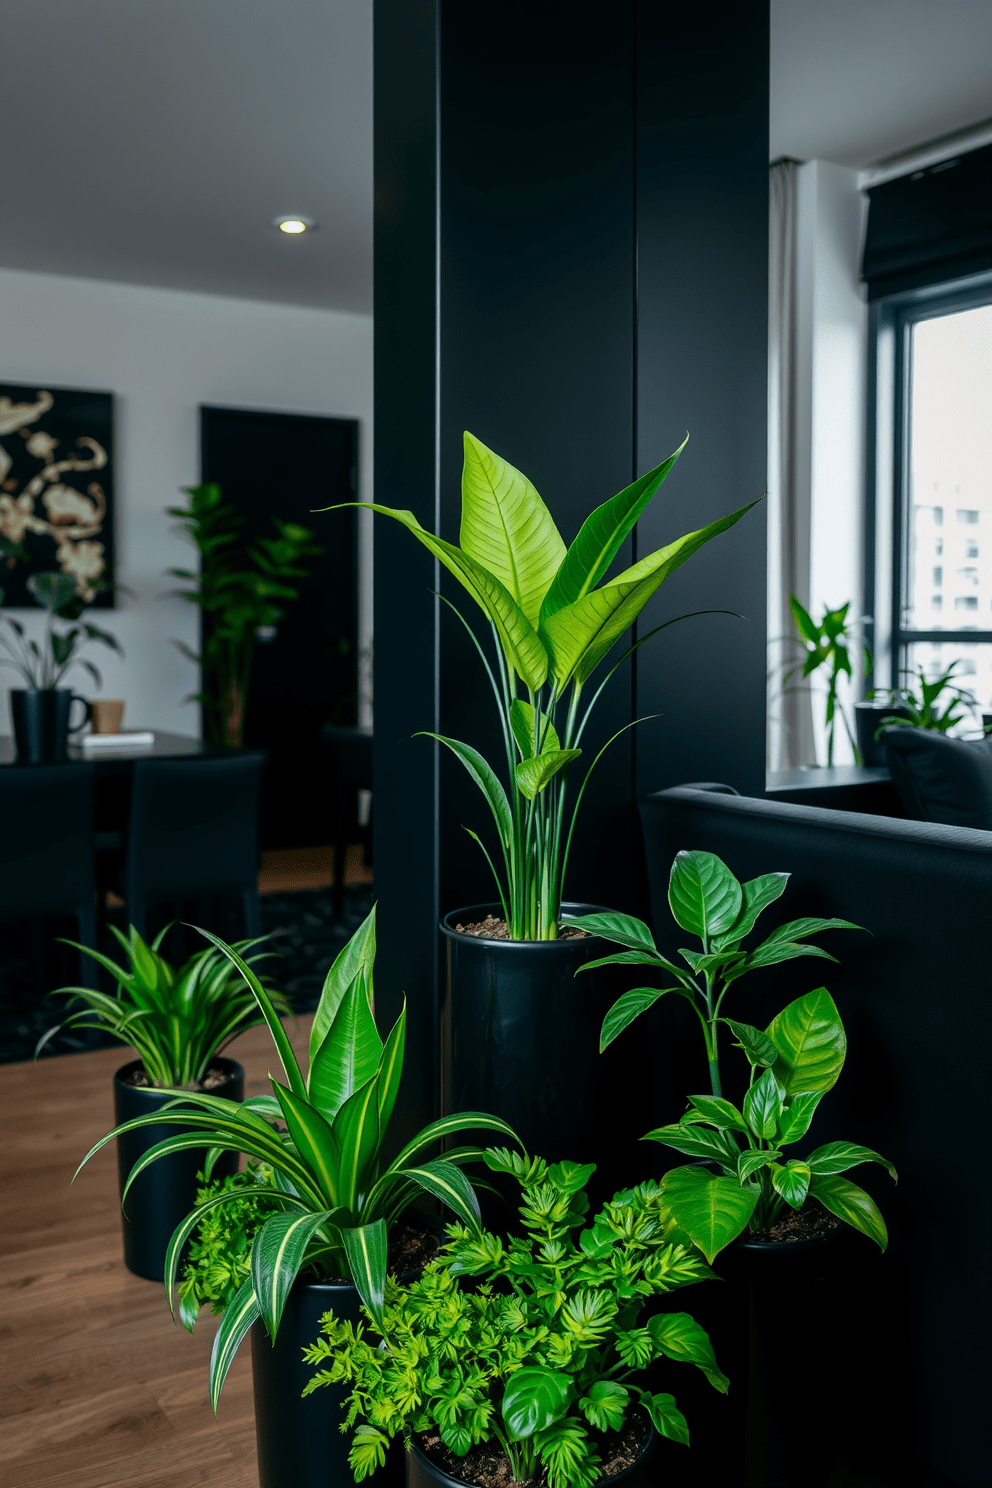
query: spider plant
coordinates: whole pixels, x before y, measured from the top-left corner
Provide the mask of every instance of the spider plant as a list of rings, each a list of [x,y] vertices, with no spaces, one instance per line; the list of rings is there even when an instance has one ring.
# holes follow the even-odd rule
[[[476,748],[440,735],[431,735],[454,752],[484,795],[495,823],[502,871],[473,831],[494,873],[511,939],[556,940],[564,883],[577,812],[592,770],[617,734],[599,749],[586,772],[569,815],[566,808],[570,769],[581,756],[589,717],[607,682],[624,659],[666,625],[659,625],[627,649],[595,684],[590,679],[667,577],[707,542],[734,525],[754,503],[654,551],[607,582],[601,582],[624,541],[678,459],[686,441],[670,457],[591,513],[568,548],[539,494],[528,478],[466,431],[464,438],[460,545],[451,544],[423,528],[411,512],[358,502],[403,524],[470,594],[490,622],[494,645],[494,666],[465,618],[452,606],[476,646],[495,696],[505,754],[506,786]]]
[[[153,1086],[178,1089],[201,1082],[212,1059],[237,1036],[263,1020],[256,999],[218,948],[205,948],[176,969],[159,953],[168,925],[149,947],[132,925],[129,938],[110,925],[127,958],[126,966],[77,942],[66,941],[101,964],[118,983],[115,995],[79,987],[59,988],[50,995],[68,997],[83,1005],[45,1033],[36,1047],[35,1058],[55,1032],[70,1027],[97,1029],[134,1047]],[[270,988],[267,996],[282,1015],[291,1011],[282,993]],[[237,943],[236,952],[246,954],[260,942],[248,940]],[[247,960],[256,962],[266,953],[255,951]]]
[[[252,1324],[260,1317],[274,1341],[290,1289],[303,1270],[319,1278],[350,1277],[373,1316],[380,1317],[384,1297],[388,1230],[421,1190],[440,1200],[477,1233],[480,1207],[462,1166],[483,1156],[481,1147],[459,1146],[432,1160],[424,1155],[443,1140],[467,1129],[497,1131],[518,1141],[512,1130],[498,1118],[475,1112],[450,1115],[425,1127],[385,1166],[381,1158],[403,1071],[406,1007],[383,1042],[373,1015],[374,909],[330,968],[312,1024],[307,1074],[302,1071],[268,992],[239,952],[212,935],[207,936],[243,976],[269,1028],[287,1083],[270,1078],[274,1092],[238,1103],[205,1094],[187,1093],[152,1115],[125,1122],[98,1142],[79,1167],[118,1134],[151,1124],[170,1123],[185,1129],[154,1145],[135,1162],[121,1200],[141,1171],[164,1155],[197,1147],[239,1153],[268,1166],[273,1179],[255,1191],[278,1207],[259,1228],[251,1250],[251,1274],[226,1306],[211,1357],[210,1390],[214,1410],[233,1356]],[[196,1206],[174,1232],[167,1251],[164,1279],[171,1309],[178,1264],[186,1243],[205,1215],[218,1205],[243,1201],[244,1191],[234,1187]]]

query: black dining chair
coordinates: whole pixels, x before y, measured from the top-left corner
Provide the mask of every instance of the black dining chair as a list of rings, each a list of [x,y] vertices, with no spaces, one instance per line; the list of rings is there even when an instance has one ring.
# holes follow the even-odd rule
[[[257,883],[259,860],[258,803],[264,752],[247,750],[229,754],[178,759],[140,759],[134,766],[124,877],[124,894],[128,921],[144,936],[148,905],[238,895],[243,905],[246,934],[255,937],[261,932]]]
[[[96,899],[93,820],[94,770],[89,762],[27,766],[10,765],[0,770],[0,914],[6,919],[26,919],[32,923],[36,948],[43,947],[40,931],[42,918],[69,915],[77,919],[79,943],[96,949]],[[81,985],[98,989],[98,967],[90,956],[81,955]]]

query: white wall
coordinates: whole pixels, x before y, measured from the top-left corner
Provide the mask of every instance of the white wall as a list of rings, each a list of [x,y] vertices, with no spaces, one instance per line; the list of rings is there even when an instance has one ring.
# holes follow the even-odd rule
[[[169,566],[194,567],[196,555],[164,510],[179,500],[179,488],[199,480],[198,405],[207,404],[359,418],[362,499],[372,500],[372,317],[77,279],[0,270],[0,381],[112,391],[115,395],[117,577],[134,595],[120,597],[117,611],[99,611],[95,619],[116,634],[126,653],[123,662],[105,647],[93,647],[93,659],[104,675],[103,696],[126,698],[125,727],[150,727],[188,734],[198,733],[200,710],[182,699],[198,688],[198,672],[171,643],[176,638],[196,648],[198,616],[191,605],[161,596],[176,582],[165,577]],[[360,646],[370,645],[372,620],[371,512],[360,514]],[[95,689],[84,671],[75,669],[66,680],[88,696]],[[29,627],[41,628],[39,611],[11,611]],[[1,706],[0,733],[10,728]]]
[[[859,269],[866,199],[858,189],[858,172],[821,161],[811,161],[800,169],[799,237],[801,346],[809,358],[810,597],[813,616],[851,600],[851,616],[861,617],[864,590],[863,565],[867,305]],[[814,727],[819,762],[827,761],[823,701],[814,693]],[[834,763],[854,761],[843,730],[835,735]],[[856,674],[854,696],[860,697],[863,684]]]

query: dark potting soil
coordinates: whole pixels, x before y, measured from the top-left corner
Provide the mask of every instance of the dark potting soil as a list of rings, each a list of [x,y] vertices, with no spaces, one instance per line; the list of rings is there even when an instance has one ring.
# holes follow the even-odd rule
[[[225,1084],[230,1078],[230,1072],[212,1064],[207,1069],[201,1082],[191,1082],[179,1088],[197,1092],[208,1092]],[[156,1088],[143,1067],[131,1072],[121,1083],[138,1088]]]
[[[425,1433],[414,1438],[419,1448],[434,1465],[459,1482],[479,1488],[547,1488],[547,1477],[543,1467],[536,1476],[521,1483],[513,1477],[508,1457],[497,1443],[486,1443],[472,1449],[463,1457],[458,1457],[434,1434]],[[601,1458],[600,1481],[606,1482],[632,1466],[648,1438],[649,1424],[644,1414],[636,1413],[629,1418],[621,1432],[609,1432],[595,1435],[596,1446]]]
[[[840,1227],[841,1221],[819,1204],[810,1201],[799,1211],[788,1209],[770,1228],[759,1230],[749,1226],[744,1237],[748,1242],[765,1244],[826,1238]]]
[[[422,1272],[423,1268],[437,1255],[441,1243],[437,1235],[432,1230],[409,1224],[401,1224],[395,1228],[389,1238],[388,1255],[388,1269],[391,1274],[403,1278]]]
[[[508,941],[512,939],[505,919],[488,916],[483,920],[465,925],[458,923],[454,928],[459,932],[468,934],[478,938],[502,941]],[[565,922],[559,926],[559,940],[574,940],[588,937],[588,932],[583,929],[572,927]]]

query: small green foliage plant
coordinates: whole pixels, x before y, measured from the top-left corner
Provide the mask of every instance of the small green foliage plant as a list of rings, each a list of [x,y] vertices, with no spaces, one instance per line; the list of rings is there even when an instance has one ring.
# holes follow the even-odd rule
[[[149,946],[132,925],[129,936],[109,926],[125,953],[126,963],[121,965],[102,953],[72,941],[66,941],[102,965],[118,984],[115,995],[80,987],[55,989],[51,996],[67,997],[80,1006],[42,1036],[35,1051],[36,1058],[53,1034],[68,1028],[96,1029],[134,1047],[153,1087],[180,1089],[201,1084],[211,1061],[234,1039],[263,1020],[257,1003],[242,977],[218,948],[205,948],[176,968],[164,958],[160,949],[170,926],[166,927]],[[235,949],[248,963],[257,962],[267,953],[256,950],[261,940],[237,942]],[[290,1013],[284,994],[271,987],[267,994],[280,1016]]]
[[[267,1217],[279,1210],[280,1205],[269,1193],[274,1181],[273,1169],[252,1161],[246,1170],[229,1175],[222,1180],[209,1180],[201,1173],[201,1186],[196,1193],[196,1208],[204,1208],[204,1214],[190,1241],[188,1258],[178,1289],[178,1306],[181,1323],[191,1330],[202,1306],[208,1306],[213,1315],[221,1314],[250,1276],[252,1248],[256,1234]],[[215,1206],[209,1202],[223,1194],[232,1196],[230,1201]]]
[[[734,525],[749,509],[748,505],[645,556],[609,581],[605,576],[624,541],[671,470],[684,447],[591,513],[568,548],[541,497],[528,478],[466,431],[459,545],[450,543],[422,527],[411,512],[373,504],[370,508],[401,523],[465,589],[490,623],[493,641],[493,665],[469,624],[452,605],[478,652],[495,697],[505,757],[506,784],[476,748],[444,736],[431,734],[455,754],[483,794],[493,818],[498,844],[497,862],[474,832],[494,874],[511,939],[552,940],[558,936],[563,888],[576,816],[590,775],[612,739],[601,747],[586,772],[570,813],[565,812],[571,767],[580,759],[590,714],[604,687],[623,660],[665,625],[657,626],[631,646],[593,683],[593,676],[665,580],[705,544]]]
[[[598,1480],[603,1432],[619,1430],[638,1407],[663,1435],[688,1445],[688,1426],[671,1393],[651,1393],[637,1379],[650,1364],[662,1360],[694,1364],[719,1392],[728,1390],[708,1336],[687,1312],[654,1309],[645,1317],[647,1303],[713,1275],[695,1245],[678,1230],[661,1188],[653,1181],[620,1193],[590,1220],[585,1186],[595,1168],[568,1162],[554,1164],[491,1148],[484,1156],[491,1170],[514,1175],[523,1190],[519,1211],[522,1233],[505,1242],[496,1235],[452,1224],[441,1256],[409,1287],[389,1279],[382,1309],[357,1327],[328,1313],[322,1321],[323,1335],[304,1355],[318,1369],[304,1393],[338,1383],[350,1391],[343,1430],[355,1428],[349,1461],[359,1483],[383,1464],[389,1440],[433,1433],[459,1458],[481,1443],[498,1443],[508,1458],[514,1482],[529,1483],[543,1471],[551,1488],[591,1488]]]
[[[577,917],[569,923],[624,946],[625,950],[586,964],[580,971],[603,965],[643,965],[655,968],[670,985],[632,989],[620,997],[603,1020],[600,1043],[601,1053],[632,1021],[670,991],[688,1001],[701,1025],[714,1097],[722,1094],[718,1045],[719,1025],[730,1021],[721,1015],[725,996],[731,985],[745,974],[802,956],[835,960],[822,948],[807,943],[810,937],[831,929],[859,929],[846,920],[806,917],[780,926],[758,945],[744,950],[741,943],[754,929],[761,912],[784,893],[790,874],[775,872],[741,883],[716,854],[699,851],[679,851],[670,874],[668,901],[678,926],[700,940],[700,949],[679,949],[688,971],[672,963],[658,951],[649,927],[636,917],[609,912]]]
[[[714,1096],[690,1096],[688,1111],[679,1122],[650,1131],[647,1137],[696,1160],[695,1164],[671,1169],[662,1180],[663,1194],[677,1223],[710,1260],[748,1227],[767,1232],[785,1212],[801,1210],[811,1198],[843,1222],[870,1237],[885,1251],[888,1230],[871,1195],[841,1174],[864,1163],[879,1163],[896,1179],[893,1164],[872,1149],[846,1141],[831,1141],[799,1157],[786,1157],[786,1150],[806,1136],[822,1096],[834,1087],[845,1062],[847,1044],[842,1019],[827,989],[821,987],[792,1002],[762,1031],[748,1024],[730,1022],[731,1030],[750,1067],[750,1078],[741,1106]]]
[[[168,507],[168,514],[177,518],[200,552],[200,571],[172,568],[169,573],[193,586],[178,593],[201,609],[203,620],[202,651],[199,655],[177,641],[180,651],[201,667],[202,691],[193,699],[202,703],[207,737],[214,743],[236,746],[242,745],[250,674],[259,630],[278,625],[286,605],[299,597],[295,582],[308,576],[303,560],[323,553],[311,529],[273,517],[275,535],[246,543],[242,537],[243,520],[232,503],[224,503],[219,485],[208,483],[183,489],[189,497],[189,507]]]
[[[21,676],[27,689],[40,691],[58,688],[65,674],[74,666],[83,666],[98,686],[102,685],[101,674],[90,660],[79,655],[81,648],[92,642],[97,642],[123,654],[116,637],[82,617],[87,601],[78,593],[75,577],[56,571],[35,573],[27,581],[28,588],[40,606],[47,611],[45,634],[41,646],[34,639],[26,639],[24,626],[10,615],[0,613],[0,643],[8,654],[0,659],[0,664],[15,669]],[[58,629],[52,624],[57,619],[69,627]],[[0,587],[0,606],[4,596]],[[97,591],[108,586],[98,584]]]
[[[955,661],[937,677],[928,681],[925,669],[920,666],[916,673],[905,672],[906,677],[914,677],[914,683],[871,696],[884,696],[890,704],[900,706],[901,714],[898,718],[888,717],[876,732],[875,737],[880,737],[886,728],[894,725],[912,727],[935,732],[946,733],[964,720],[969,713],[974,714],[978,708],[978,701],[974,694],[958,686],[955,677],[955,672],[960,663]]]
[[[242,1103],[191,1091],[153,1114],[123,1123],[93,1147],[80,1166],[120,1133],[150,1125],[173,1124],[184,1129],[154,1145],[135,1162],[122,1195],[122,1204],[137,1176],[164,1155],[199,1147],[242,1154],[266,1166],[256,1174],[258,1192],[275,1210],[257,1230],[251,1248],[250,1273],[225,1307],[211,1356],[210,1393],[214,1410],[234,1354],[253,1323],[260,1317],[274,1342],[289,1292],[301,1273],[317,1279],[351,1278],[373,1315],[380,1316],[385,1286],[388,1230],[421,1191],[441,1201],[473,1231],[479,1228],[478,1198],[461,1168],[482,1158],[482,1148],[466,1145],[446,1149],[443,1157],[429,1157],[436,1145],[469,1129],[491,1131],[518,1141],[512,1129],[498,1118],[479,1112],[453,1114],[427,1125],[386,1164],[382,1156],[402,1077],[406,1015],[405,1005],[384,1042],[378,1033],[373,1012],[375,909],[336,958],[327,976],[312,1025],[307,1073],[300,1066],[269,993],[241,954],[216,937],[202,931],[244,979],[270,1031],[286,1082],[270,1077],[273,1094],[250,1097]],[[171,1309],[179,1259],[188,1239],[214,1207],[245,1202],[243,1189],[235,1186],[197,1205],[175,1230],[167,1249],[164,1278]]]
[[[805,653],[802,663],[788,672],[784,680],[786,686],[798,671],[804,681],[819,671],[825,673],[827,690],[825,716],[827,731],[827,765],[833,766],[836,720],[839,715],[849,738],[856,763],[860,764],[861,760],[849,719],[838,697],[839,678],[844,675],[853,680],[851,652],[857,644],[857,626],[849,617],[850,601],[834,610],[825,607],[822,619],[817,623],[794,595],[790,595],[790,606],[798,635],[790,640],[798,640]],[[872,658],[869,648],[862,644],[864,675],[871,670]]]

